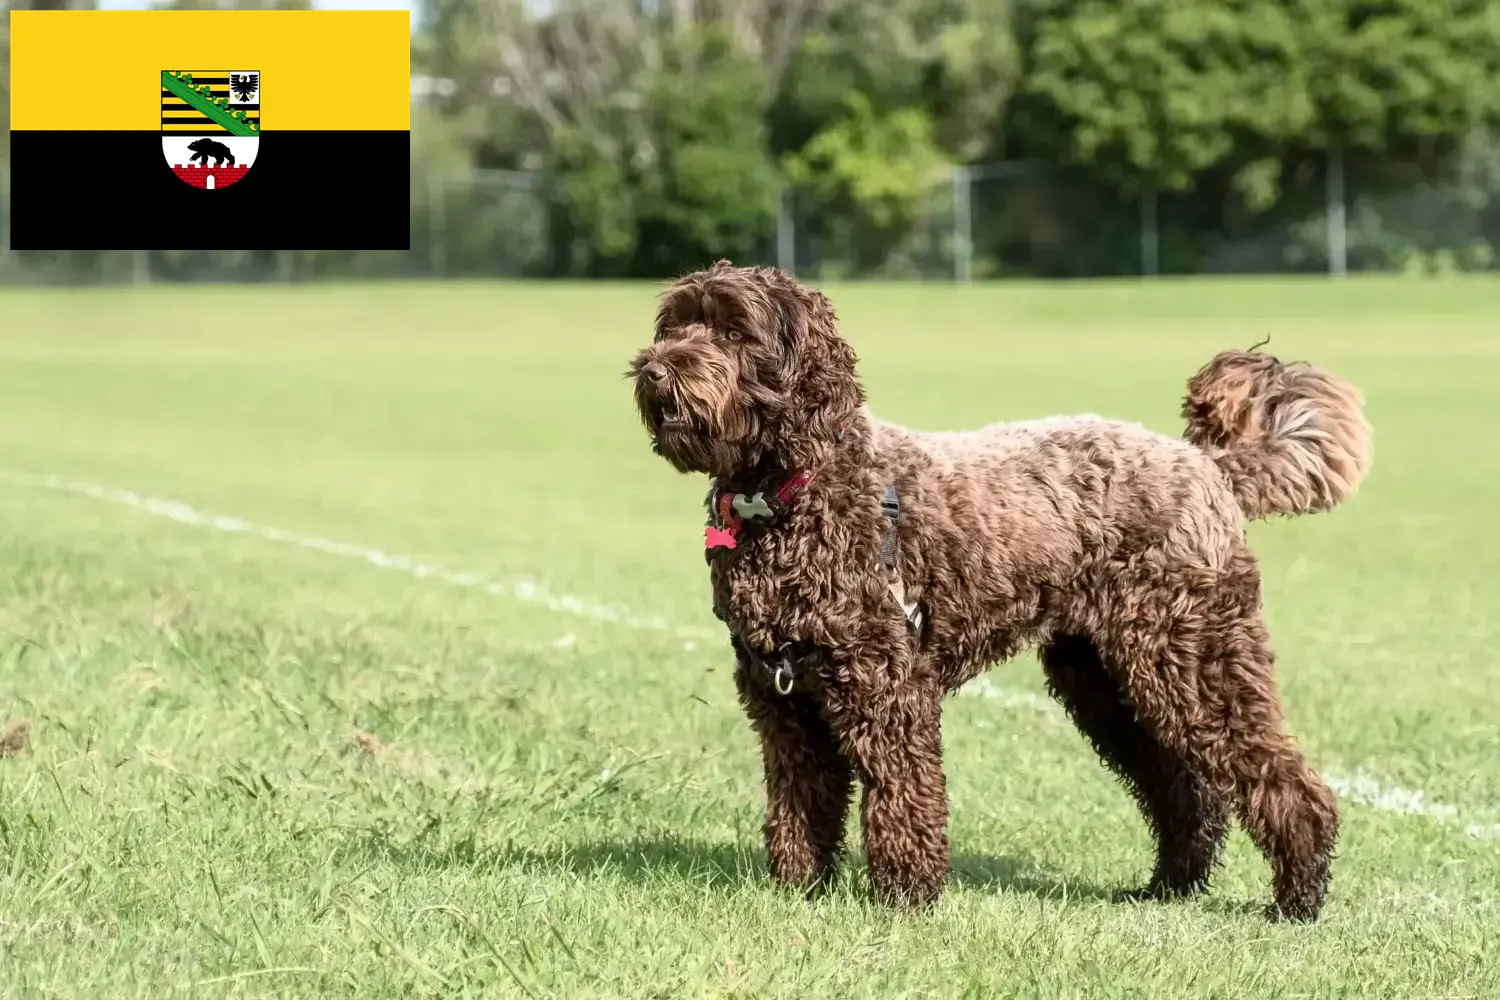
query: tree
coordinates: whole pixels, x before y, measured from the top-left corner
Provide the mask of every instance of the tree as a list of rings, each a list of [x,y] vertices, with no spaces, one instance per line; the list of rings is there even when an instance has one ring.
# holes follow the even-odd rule
[[[1230,175],[1234,189],[1254,210],[1267,208],[1276,201],[1283,162],[1288,151],[1344,147],[1396,154],[1420,142],[1454,143],[1500,116],[1500,26],[1489,0],[1204,0],[1025,0],[1023,28],[1028,73],[1018,120],[1027,152],[1089,165],[1125,189],[1185,190],[1211,171]]]
[[[1020,67],[1007,4],[977,0],[906,0],[878,5],[845,0],[831,6],[818,29],[808,31],[773,110],[773,141],[790,181],[796,186],[800,233],[818,245],[824,268],[865,272],[876,266],[899,273],[925,269],[952,227],[945,218],[952,210],[952,165],[984,158],[993,152],[1005,111],[1019,78]]]
[[[921,107],[932,119],[934,141],[957,160],[967,163],[991,153],[998,126],[1021,77],[1020,55],[1012,32],[1010,3],[999,0],[900,0],[876,4],[855,0],[832,0],[817,23],[809,27],[777,93],[777,105],[772,109],[775,150],[781,155],[801,148],[821,130],[842,119],[849,111],[848,97],[855,93],[864,95],[877,116],[902,108]]]
[[[632,0],[562,0],[541,11],[520,0],[436,0],[419,47],[421,66],[454,81],[454,93],[443,101],[445,115],[461,117],[465,106],[482,100],[489,108],[467,120],[468,139],[480,163],[496,168],[546,170],[563,210],[557,222],[559,266],[571,274],[620,275],[676,270],[718,255],[744,256],[757,254],[774,224],[779,184],[765,141],[764,106],[812,8],[811,0],[756,0],[746,3],[676,2],[648,9]]]

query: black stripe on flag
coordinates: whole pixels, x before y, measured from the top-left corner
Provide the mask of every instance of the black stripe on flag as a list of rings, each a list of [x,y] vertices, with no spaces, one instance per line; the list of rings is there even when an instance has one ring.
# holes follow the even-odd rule
[[[405,131],[292,131],[261,135],[254,163],[243,177],[221,190],[200,190],[175,176],[162,151],[162,133],[153,131],[11,131],[11,247],[17,250],[192,249],[293,249],[410,250],[410,133]]]

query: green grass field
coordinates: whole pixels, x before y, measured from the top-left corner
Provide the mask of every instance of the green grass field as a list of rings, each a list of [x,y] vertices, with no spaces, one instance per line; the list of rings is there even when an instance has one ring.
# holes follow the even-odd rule
[[[1184,380],[1216,350],[1272,337],[1270,352],[1328,366],[1363,387],[1376,431],[1375,469],[1364,491],[1340,512],[1253,527],[1292,726],[1316,765],[1340,784],[1345,821],[1330,903],[1317,926],[1268,925],[1269,870],[1239,830],[1211,895],[1187,905],[1114,905],[1107,894],[1148,874],[1151,846],[1130,801],[1045,700],[1034,655],[1000,666],[950,702],[945,724],[954,866],[942,904],[926,916],[898,916],[866,901],[856,825],[845,879],[812,904],[772,886],[762,870],[760,760],[734,699],[726,645],[710,613],[702,547],[704,481],[679,476],[649,453],[620,372],[649,333],[654,290],[645,286],[378,286],[362,288],[4,291],[0,311],[0,719],[34,719],[30,742],[0,759],[0,997],[1254,997],[1500,997],[1500,552],[1493,513],[1500,504],[1500,283],[1351,281],[831,288],[879,413],[926,430],[1088,410],[1176,432]]]

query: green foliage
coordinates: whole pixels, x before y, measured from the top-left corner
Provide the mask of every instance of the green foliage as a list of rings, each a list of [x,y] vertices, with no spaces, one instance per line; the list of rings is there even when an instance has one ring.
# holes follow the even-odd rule
[[[656,113],[652,147],[657,153],[640,173],[639,233],[645,238],[632,273],[669,273],[698,266],[706,259],[721,256],[757,260],[773,235],[783,182],[768,150],[759,67],[733,50],[722,35],[710,33],[684,61],[696,67],[695,73],[671,68],[655,77],[648,98]]]
[[[1454,140],[1500,121],[1500,8],[1488,0],[1328,0],[1311,8],[1310,31],[1305,32],[1306,60],[1310,66],[1336,67],[1336,72],[1308,73],[1308,89],[1319,112],[1318,127],[1311,136],[1315,144],[1336,143],[1361,149],[1401,151],[1420,139]]]
[[[1027,0],[1025,24],[1028,65],[1022,118],[1029,147],[1040,154],[1089,165],[1126,190],[1189,190],[1207,171],[1230,175],[1238,195],[1255,211],[1276,203],[1283,155],[1287,150],[1336,146],[1398,154],[1420,140],[1451,141],[1500,119],[1500,16],[1487,0],[1236,0]]]
[[[1021,53],[1011,28],[1011,5],[994,0],[972,0],[940,29],[936,41],[938,60],[931,76],[935,137],[944,150],[968,163],[990,156],[1004,131],[1004,121],[1009,104],[1021,77]]]
[[[772,108],[772,140],[796,195],[796,219],[807,240],[816,246],[822,273],[906,273],[920,268],[916,256],[952,252],[935,246],[932,222],[951,210],[951,164],[994,154],[1006,107],[1019,77],[1019,55],[1009,30],[1009,4],[967,0],[905,0],[892,4],[835,3],[827,22],[804,37],[781,94]]]
[[[833,221],[821,234],[846,253],[852,270],[862,271],[892,257],[920,219],[929,215],[934,189],[947,187],[953,166],[934,142],[932,121],[925,108],[904,107],[883,115],[877,114],[865,94],[853,92],[846,99],[846,115],[813,138],[802,150],[785,158],[787,179],[797,188],[800,214]]]
[[[879,228],[898,226],[910,219],[912,208],[933,185],[945,181],[952,166],[933,142],[931,119],[922,108],[905,108],[877,117],[866,95],[856,92],[847,96],[847,117],[815,137],[800,152],[787,158],[786,166],[789,179],[814,195],[823,204],[858,208]]]
[[[990,150],[1020,75],[1020,55],[1010,29],[1010,5],[998,0],[903,0],[887,4],[833,3],[826,23],[805,35],[772,111],[774,148],[779,153],[795,152],[824,128],[846,116],[850,94],[863,94],[877,113],[907,107],[921,107],[932,117],[935,140],[958,159],[980,159]]]
[[[1189,188],[1201,173],[1232,161],[1250,169],[1245,188],[1262,193],[1277,171],[1265,157],[1282,143],[1307,133],[1317,121],[1300,52],[1305,24],[1289,5],[1255,0],[1228,6],[1218,0],[1032,0],[1024,125],[1026,142],[1039,153],[1095,166],[1115,184],[1136,190]]]
[[[696,267],[710,257],[757,258],[768,246],[774,230],[782,181],[766,142],[763,76],[757,63],[735,49],[727,33],[713,26],[663,39],[662,64],[625,68],[624,79],[606,94],[570,107],[566,119],[549,127],[541,166],[554,180],[553,189],[561,206],[560,251],[569,272],[597,276],[625,276],[670,273]]]
[[[571,265],[584,273],[597,274],[611,263],[626,260],[635,251],[638,232],[637,191],[629,172],[629,161],[617,144],[606,137],[580,132],[559,135],[551,164],[557,172],[557,191],[568,215],[572,237]]]

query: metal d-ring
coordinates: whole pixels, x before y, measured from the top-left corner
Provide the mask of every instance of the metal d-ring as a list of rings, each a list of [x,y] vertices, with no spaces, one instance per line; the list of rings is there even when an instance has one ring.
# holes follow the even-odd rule
[[[773,676],[773,682],[778,693],[785,696],[792,692],[795,678],[784,656],[782,661],[777,667]]]

